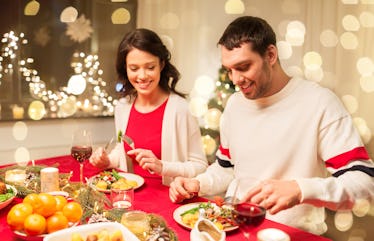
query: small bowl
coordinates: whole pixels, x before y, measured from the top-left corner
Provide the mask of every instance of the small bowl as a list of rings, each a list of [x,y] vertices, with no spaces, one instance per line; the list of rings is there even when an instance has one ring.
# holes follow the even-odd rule
[[[260,241],[290,241],[290,238],[288,234],[281,230],[274,228],[269,228],[261,230],[257,233],[257,240]]]
[[[0,210],[4,208],[10,204],[16,196],[17,194],[17,190],[14,186],[7,184],[6,185],[7,189],[11,189],[13,190],[13,194],[15,194],[10,198],[3,202],[0,202]]]

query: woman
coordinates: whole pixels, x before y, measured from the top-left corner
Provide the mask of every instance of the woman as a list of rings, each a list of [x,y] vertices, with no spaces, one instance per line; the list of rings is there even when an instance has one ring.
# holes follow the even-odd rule
[[[98,148],[89,160],[92,164],[101,168],[119,167],[121,169],[127,169],[125,152],[132,158],[135,172],[142,175],[152,175],[152,173],[162,176],[163,185],[168,185],[177,176],[192,177],[205,171],[208,165],[202,146],[201,135],[197,120],[190,113],[184,95],[174,89],[180,77],[179,71],[170,63],[170,53],[156,33],[147,29],[137,29],[128,33],[120,43],[117,54],[116,69],[119,79],[124,83],[123,96],[115,107],[115,124],[117,133],[121,132],[132,138],[135,144],[135,150],[126,144],[119,143],[108,156],[102,148]]]

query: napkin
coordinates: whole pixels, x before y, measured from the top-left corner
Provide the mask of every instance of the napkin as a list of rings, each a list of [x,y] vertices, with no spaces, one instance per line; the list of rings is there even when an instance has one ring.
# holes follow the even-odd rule
[[[193,241],[225,241],[226,239],[226,233],[223,231],[218,229],[218,228],[214,223],[209,220],[204,218],[200,218],[195,224],[194,228],[191,231],[190,236],[190,240]]]

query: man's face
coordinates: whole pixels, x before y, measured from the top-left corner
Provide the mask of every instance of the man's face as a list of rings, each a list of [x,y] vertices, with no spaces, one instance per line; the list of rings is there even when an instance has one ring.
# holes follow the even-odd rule
[[[269,63],[266,59],[266,54],[264,58],[256,52],[252,51],[250,43],[243,43],[240,47],[229,50],[223,46],[221,46],[221,50],[222,66],[227,70],[229,78],[235,85],[239,87],[244,96],[249,99],[256,99],[272,95],[271,90],[272,85],[271,74],[271,68]]]

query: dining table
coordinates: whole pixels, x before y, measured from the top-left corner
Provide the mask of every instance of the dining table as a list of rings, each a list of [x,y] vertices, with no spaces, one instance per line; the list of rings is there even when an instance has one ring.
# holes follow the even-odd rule
[[[181,203],[174,203],[169,200],[169,187],[161,184],[160,178],[155,178],[153,174],[147,176],[143,176],[144,180],[144,184],[139,188],[135,190],[134,197],[134,210],[139,210],[160,216],[165,220],[168,227],[174,231],[177,236],[179,241],[186,241],[190,240],[190,230],[182,226],[176,222],[173,216],[173,211],[182,205],[193,202],[205,202],[209,199],[201,197],[196,197]],[[270,228],[280,229],[289,235],[291,241],[331,241],[331,239],[313,234],[296,228],[272,221],[265,218],[265,220],[257,227],[252,229],[250,233],[250,241],[257,241],[256,235],[259,230]],[[33,165],[54,166],[58,168],[60,173],[68,173],[72,171],[71,181],[79,181],[79,163],[69,155],[65,155],[30,161],[27,165]],[[7,224],[7,214],[12,206],[23,201],[18,197],[13,200],[11,204],[0,210],[0,232],[2,240],[13,241],[18,241],[23,240],[16,236]],[[88,178],[100,173],[101,170],[95,167],[87,161],[84,164],[83,175]],[[232,241],[245,240],[243,235],[238,229],[226,232],[226,241]],[[0,167],[5,167],[5,165]]]

